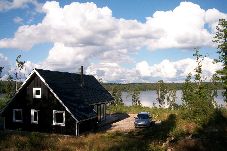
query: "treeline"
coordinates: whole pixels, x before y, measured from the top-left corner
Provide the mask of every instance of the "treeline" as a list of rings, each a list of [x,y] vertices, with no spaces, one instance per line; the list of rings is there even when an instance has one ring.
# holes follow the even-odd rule
[[[123,92],[126,91],[133,90],[140,91],[144,91],[157,90],[157,89],[159,86],[158,80],[157,83],[130,83],[126,84],[112,83],[102,83],[103,86],[110,92],[114,89],[116,89]],[[165,83],[166,85],[169,89],[182,90],[184,85],[184,83]],[[223,86],[221,82],[218,82],[217,85],[217,89],[222,90],[223,88]],[[203,82],[204,85],[210,86],[213,84],[210,82]],[[196,85],[196,83],[192,83],[192,85]]]

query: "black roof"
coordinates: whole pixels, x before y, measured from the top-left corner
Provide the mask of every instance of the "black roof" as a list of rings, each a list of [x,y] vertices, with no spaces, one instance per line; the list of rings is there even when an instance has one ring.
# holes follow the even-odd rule
[[[83,75],[84,83],[83,87],[81,84],[81,75],[79,74],[65,72],[53,71],[39,69],[35,69],[45,81],[54,92],[59,98],[75,117],[79,121],[87,119],[96,116],[96,114],[93,110],[93,108],[89,105],[94,104],[98,104],[104,102],[109,102],[113,100],[113,98],[109,92],[98,82],[94,76],[90,75]]]

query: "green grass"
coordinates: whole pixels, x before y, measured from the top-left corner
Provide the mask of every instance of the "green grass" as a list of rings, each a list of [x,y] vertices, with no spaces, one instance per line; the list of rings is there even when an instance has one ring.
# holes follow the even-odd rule
[[[167,115],[174,114],[178,115],[180,111],[181,110],[175,110],[160,108],[154,108],[139,106],[122,106],[124,105],[114,106],[112,105],[107,108],[107,113],[121,113],[136,114],[142,111],[147,112],[149,112],[154,120],[164,120],[169,116]]]

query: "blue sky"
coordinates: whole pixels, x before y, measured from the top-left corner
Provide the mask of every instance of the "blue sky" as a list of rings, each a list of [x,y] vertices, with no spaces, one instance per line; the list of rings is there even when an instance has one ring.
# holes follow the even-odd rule
[[[26,65],[27,71],[21,71],[27,74],[35,67],[38,68],[71,72],[75,72],[83,64],[87,74],[91,74],[108,82],[154,82],[160,79],[170,82],[182,81],[189,72],[193,72],[195,65],[192,55],[193,53],[193,48],[197,47],[201,49],[201,53],[208,56],[205,60],[204,65],[205,77],[210,77],[215,71],[221,67],[221,64],[212,65],[212,59],[217,58],[216,48],[211,41],[219,18],[227,18],[227,0],[212,0],[206,1],[198,0],[186,1],[174,0],[170,1],[166,0],[111,0],[75,1],[69,0],[51,1],[27,0],[23,1],[17,0],[11,1],[0,1],[0,60],[1,66],[5,66],[3,76],[14,71],[16,57],[21,54],[23,60],[27,61]]]

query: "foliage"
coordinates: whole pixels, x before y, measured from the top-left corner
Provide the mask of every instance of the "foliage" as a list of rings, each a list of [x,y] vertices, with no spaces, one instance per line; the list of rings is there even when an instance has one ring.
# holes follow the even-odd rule
[[[196,58],[197,67],[195,68],[194,83],[197,85],[192,85],[192,75],[190,72],[188,75],[185,81],[185,82],[184,86],[182,90],[183,94],[183,98],[182,99],[185,110],[184,114],[185,118],[193,121],[201,125],[206,124],[213,114],[214,112],[214,103],[213,105],[214,99],[214,95],[216,95],[216,93],[214,93],[215,87],[210,87],[207,85],[203,83],[202,72],[202,64],[203,56],[199,54],[199,50],[195,48],[195,53],[193,56],[197,57]]]
[[[111,103],[114,105],[123,105],[123,101],[121,97],[121,91],[119,90],[115,87],[114,86],[111,92],[113,99],[114,97],[114,102]]]
[[[107,109],[107,113],[111,113],[109,114],[116,113],[123,113],[136,114],[142,111],[148,112],[150,113],[152,118],[155,120],[162,120],[166,119],[169,114],[177,114],[181,111],[179,110],[171,110],[167,108],[168,109],[162,108],[153,108],[141,106],[119,106],[109,105]]]
[[[0,94],[2,92],[3,86],[1,79],[2,70],[5,68],[0,66]]]
[[[129,90],[129,96],[127,96],[127,97],[131,96],[132,102],[132,106],[141,106],[142,105],[140,99],[140,91],[138,90],[132,89],[134,90]]]
[[[21,55],[18,55],[16,59],[17,67],[20,71],[21,70],[24,68],[25,61],[21,61],[19,60],[21,57]]]
[[[19,71],[22,71],[20,70],[24,69],[24,67],[25,61],[21,61],[19,60],[21,57],[21,55],[18,55],[16,59],[16,66]],[[19,80],[18,73],[17,69],[14,74],[15,74],[16,80],[16,88],[14,89],[18,90],[18,86],[19,88],[17,80]]]
[[[223,86],[225,90],[224,95],[226,103],[227,101],[227,21],[224,19],[220,19],[219,22],[218,26],[216,27],[217,31],[213,41],[218,45],[218,51],[217,51],[219,54],[219,59],[215,61],[220,62],[222,62],[224,66],[223,69],[222,69],[216,72],[221,76],[222,83],[223,81]]]
[[[7,97],[11,98],[14,94],[14,90],[15,90],[14,84],[13,77],[9,75],[7,79],[7,82],[8,80],[5,90],[5,94],[6,92]]]
[[[158,96],[157,100],[159,104],[159,107],[163,107],[163,105],[165,105],[166,94],[168,93],[167,88],[168,87],[164,84],[163,80],[159,80],[161,81],[158,81],[157,90],[156,91]]]
[[[144,91],[157,90],[158,83],[130,83],[126,84],[114,83],[102,83],[102,84],[108,91],[112,91],[113,87],[115,87],[120,91],[125,92],[129,90],[135,90]],[[173,88],[177,90],[182,90],[184,84],[182,83],[165,83],[168,87]],[[223,89],[222,85],[219,81],[217,84],[218,84],[218,89]],[[209,85],[211,83],[209,82],[203,82]]]
[[[5,68],[0,66],[0,77],[1,79],[2,70]]]
[[[6,96],[2,97],[0,97],[0,110],[4,107],[5,107],[6,104],[9,100],[10,99]]]
[[[171,87],[167,85],[167,84],[162,81],[164,80],[159,80],[157,83],[157,85],[156,92],[158,96],[157,100],[159,104],[159,107],[168,107],[172,108],[174,107],[176,103],[175,104],[176,100],[176,90],[173,85],[172,87]]]
[[[173,109],[177,107],[178,105],[176,103],[176,90],[177,89],[173,88],[169,90],[167,94],[167,103],[169,107],[169,108]]]

